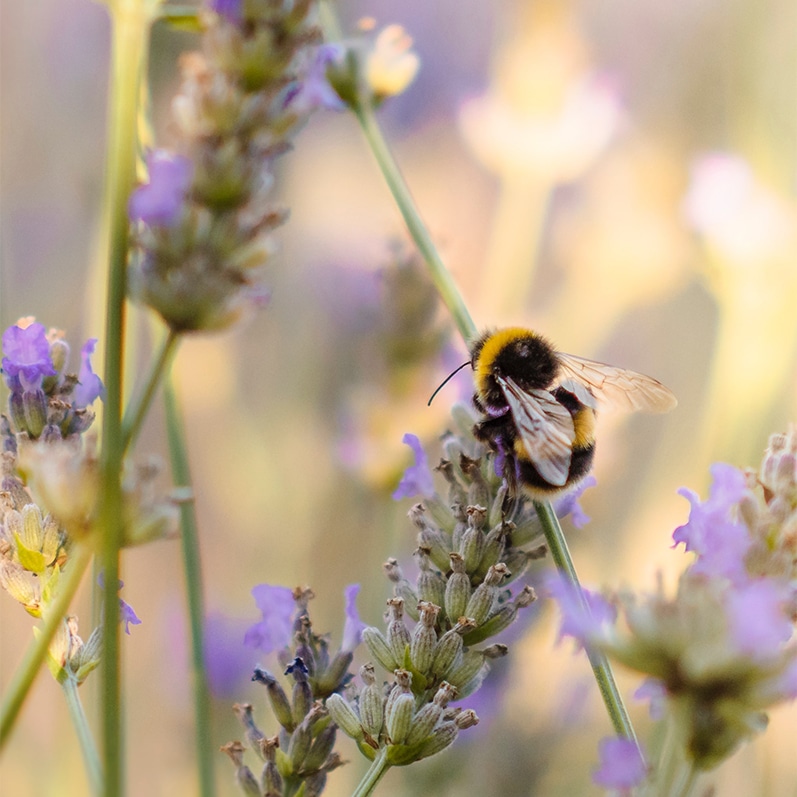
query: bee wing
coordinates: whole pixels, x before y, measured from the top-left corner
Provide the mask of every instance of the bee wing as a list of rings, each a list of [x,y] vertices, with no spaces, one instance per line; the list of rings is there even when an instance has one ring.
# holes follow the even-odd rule
[[[574,393],[579,400],[590,406],[595,406],[594,396],[611,405],[628,410],[639,410],[651,412],[668,412],[677,405],[677,400],[673,393],[656,379],[633,371],[564,353],[558,353],[560,364],[560,383],[565,389]]]
[[[512,379],[496,377],[510,408],[516,428],[530,460],[541,476],[549,483],[556,486],[564,485],[568,476],[575,433],[572,417],[567,409],[544,390],[523,391]]]

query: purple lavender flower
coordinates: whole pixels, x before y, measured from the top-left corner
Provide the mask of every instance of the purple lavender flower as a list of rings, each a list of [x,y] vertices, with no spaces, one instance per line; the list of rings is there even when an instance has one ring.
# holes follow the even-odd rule
[[[130,635],[129,625],[137,625],[142,623],[141,619],[137,616],[132,606],[119,597],[120,617],[120,622],[124,624],[124,629],[126,634]],[[102,590],[105,591],[105,587],[104,571],[100,571],[97,577],[97,583]],[[125,583],[119,579],[118,584],[118,589],[121,590]]]
[[[262,614],[262,620],[248,628],[244,636],[244,644],[267,653],[282,649],[289,646],[293,631],[293,615],[295,608],[295,602],[292,590],[284,587],[261,584],[255,586],[251,591],[256,603]]]
[[[211,9],[217,14],[226,18],[231,24],[236,25],[240,24],[243,18],[242,11],[242,4],[243,0],[211,0],[210,5]]]
[[[557,516],[561,519],[571,514],[571,522],[575,527],[580,529],[590,521],[590,517],[586,515],[580,505],[579,500],[585,490],[597,484],[597,480],[594,476],[590,475],[579,484],[577,488],[569,492],[561,498],[554,501],[553,507]]]
[[[2,348],[6,356],[2,358],[2,366],[7,385],[12,392],[34,391],[40,389],[45,376],[52,376],[57,373],[50,356],[50,347],[46,337],[46,330],[41,323],[33,323],[25,328],[15,325],[7,328],[2,337]]]
[[[606,737],[600,741],[598,746],[600,762],[599,768],[593,772],[592,780],[595,784],[610,789],[628,790],[638,785],[645,779],[647,772],[646,764],[640,755],[635,743],[629,739],[618,737]]]
[[[778,656],[782,651],[782,646],[791,636],[793,628],[786,614],[787,597],[782,587],[770,579],[760,578],[729,590],[726,599],[727,614],[732,638],[741,652],[760,660]]]
[[[711,468],[713,480],[708,499],[702,503],[696,493],[682,487],[678,492],[689,500],[691,509],[688,523],[676,529],[673,535],[675,545],[684,542],[687,551],[694,551],[698,557],[692,569],[693,573],[716,577],[726,577],[735,582],[744,581],[746,577],[744,558],[751,544],[749,532],[744,523],[730,519],[731,510],[741,499],[746,491],[745,476],[738,468],[722,463],[716,463]]]
[[[344,593],[346,605],[345,610],[345,620],[341,648],[341,652],[353,652],[360,642],[363,629],[365,628],[365,624],[361,620],[356,605],[356,599],[361,587],[359,584],[351,584],[344,589]]]
[[[242,619],[228,616],[220,612],[208,613],[205,619],[204,656],[210,689],[216,698],[234,698],[252,673],[254,653],[243,644],[243,640],[247,623]]]
[[[131,221],[142,221],[149,225],[170,227],[175,224],[179,218],[185,197],[193,177],[193,165],[189,158],[163,150],[154,150],[149,153],[147,159],[149,182],[140,186],[133,191],[129,200],[128,211]]]
[[[141,624],[142,621],[139,619],[131,605],[122,599],[119,599],[120,611],[120,622],[124,623],[126,634],[130,635],[130,630],[128,626]]]
[[[94,351],[97,342],[97,338],[90,338],[81,349],[81,364],[78,376],[78,384],[73,391],[73,402],[75,407],[86,407],[99,397],[104,395],[104,389],[101,379],[93,371],[90,358]]]
[[[552,573],[544,580],[548,593],[558,602],[562,616],[562,621],[559,634],[559,640],[571,635],[581,647],[592,637],[601,636],[606,626],[613,626],[617,617],[617,609],[598,593],[585,589],[581,589],[587,606],[586,612],[572,585],[558,573]]]
[[[797,699],[797,656],[782,674],[779,679],[778,688],[784,699],[791,700]]]
[[[649,677],[642,684],[634,693],[634,699],[642,701],[649,700],[649,712],[651,719],[656,720],[664,719],[667,695],[667,691],[663,682],[657,678]]]
[[[419,438],[415,434],[407,433],[402,437],[402,442],[410,446],[415,456],[415,464],[407,468],[396,490],[391,497],[395,500],[414,497],[419,495],[428,498],[432,497],[435,493],[432,473],[429,467],[427,456],[421,445]]]
[[[311,62],[302,82],[297,84],[287,96],[286,103],[296,113],[303,115],[317,108],[323,108],[328,110],[341,111],[345,109],[345,105],[327,79],[327,71],[330,65],[340,62],[344,55],[344,51],[339,45],[327,43],[318,47]]]

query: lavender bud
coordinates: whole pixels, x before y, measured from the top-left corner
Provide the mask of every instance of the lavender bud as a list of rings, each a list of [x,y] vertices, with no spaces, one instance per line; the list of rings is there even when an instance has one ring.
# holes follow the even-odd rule
[[[500,590],[500,586],[509,572],[505,564],[500,563],[490,568],[483,582],[474,591],[468,603],[464,614],[473,619],[477,626],[482,624],[490,614]]]
[[[413,632],[410,647],[410,659],[415,670],[426,675],[431,667],[437,642],[437,637],[435,626],[440,607],[427,603],[423,603],[418,606],[421,617]]]
[[[461,697],[461,688],[475,677],[481,670],[484,665],[484,652],[470,649],[464,652],[460,665],[450,670],[447,674],[446,678],[449,683],[456,687]]]
[[[391,618],[387,627],[387,641],[394,659],[399,665],[403,665],[405,658],[407,649],[411,642],[411,636],[403,621],[403,601],[399,598],[392,598],[386,602],[390,608]]]
[[[415,699],[407,683],[406,687],[400,684],[395,688],[400,691],[395,698],[389,702],[386,708],[385,723],[388,736],[392,744],[403,744],[410,732],[415,706]]]
[[[464,558],[459,554],[451,553],[450,558],[452,573],[449,577],[446,586],[444,604],[446,615],[451,621],[456,621],[459,617],[464,616],[471,594],[471,588],[470,579],[466,572]]]
[[[329,723],[313,740],[311,748],[304,761],[303,768],[306,771],[312,771],[321,768],[331,752],[334,746],[336,738],[337,726],[333,723]]]
[[[452,744],[457,737],[459,732],[458,728],[454,722],[448,721],[437,726],[423,745],[418,755],[418,760],[428,757],[440,752]]]
[[[431,672],[435,678],[444,677],[450,669],[457,667],[461,660],[463,653],[463,642],[462,635],[476,626],[470,618],[460,617],[456,626],[445,633],[439,640],[435,649]]]
[[[359,741],[363,738],[363,730],[358,717],[355,711],[345,698],[338,693],[334,693],[328,697],[325,705],[330,716],[337,726],[345,733],[352,738]]]
[[[391,672],[398,667],[398,663],[392,653],[391,649],[383,635],[377,628],[371,627],[365,627],[362,633],[362,639],[365,643],[370,653],[385,670]]]
[[[364,730],[373,740],[378,740],[381,733],[384,719],[384,699],[382,690],[376,683],[373,665],[367,664],[360,669],[360,675],[365,685],[359,696],[359,706],[361,723]]]
[[[423,551],[418,551],[418,559],[420,570],[417,581],[417,590],[419,601],[425,601],[440,606],[444,606],[446,585],[446,581],[438,571],[432,568],[431,563],[427,555]]]
[[[264,684],[266,686],[271,706],[277,720],[287,733],[292,733],[297,724],[294,721],[290,703],[286,694],[283,688],[271,673],[256,666],[251,680]]]
[[[25,423],[24,427],[32,438],[36,438],[40,436],[47,422],[47,399],[43,391],[39,388],[34,390],[26,391],[22,394],[22,403],[24,411]]]
[[[247,703],[241,704],[237,703],[233,705],[233,711],[243,726],[244,726],[246,738],[250,746],[259,752],[261,748],[260,742],[265,736],[255,723],[252,710],[252,705]]]

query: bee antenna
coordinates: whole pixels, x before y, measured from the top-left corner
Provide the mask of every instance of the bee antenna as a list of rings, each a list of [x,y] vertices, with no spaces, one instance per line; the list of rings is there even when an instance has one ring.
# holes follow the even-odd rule
[[[437,394],[453,377],[455,375],[466,366],[471,364],[470,359],[459,366],[446,377],[443,381],[436,389],[428,401],[426,406],[430,406],[434,398]]]

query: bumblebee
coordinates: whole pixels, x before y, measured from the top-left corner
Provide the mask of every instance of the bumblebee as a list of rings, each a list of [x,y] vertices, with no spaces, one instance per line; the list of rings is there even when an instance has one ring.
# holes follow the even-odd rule
[[[542,336],[526,328],[513,327],[484,333],[472,346],[470,363],[473,368],[476,388],[473,400],[478,411],[487,416],[474,427],[474,435],[493,449],[502,463],[503,475],[516,490],[519,484],[534,498],[547,499],[576,486],[589,472],[594,459],[596,410],[598,402],[630,410],[666,412],[677,406],[677,399],[664,385],[650,377],[617,367],[559,352]]]

